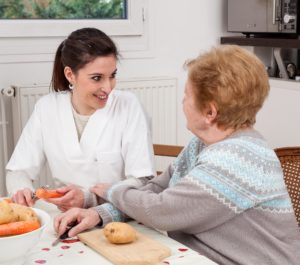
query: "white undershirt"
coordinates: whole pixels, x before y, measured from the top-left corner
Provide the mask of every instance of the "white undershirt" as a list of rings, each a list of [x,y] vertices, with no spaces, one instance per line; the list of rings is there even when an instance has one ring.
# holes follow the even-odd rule
[[[72,111],[75,123],[78,136],[78,140],[80,140],[81,136],[88,121],[90,117],[90,115],[82,115],[76,112],[76,111],[72,106]]]

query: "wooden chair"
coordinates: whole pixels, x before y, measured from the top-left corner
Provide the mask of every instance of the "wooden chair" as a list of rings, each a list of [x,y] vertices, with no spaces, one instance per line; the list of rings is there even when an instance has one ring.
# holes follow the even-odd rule
[[[285,147],[281,148],[274,149],[279,159],[283,170],[285,183],[292,201],[293,206],[295,213],[299,228],[300,228],[300,147]]]
[[[156,156],[173,157],[177,157],[184,147],[183,146],[167,145],[157,144],[153,144],[154,154]],[[158,176],[161,172],[162,173],[161,171],[157,171]]]

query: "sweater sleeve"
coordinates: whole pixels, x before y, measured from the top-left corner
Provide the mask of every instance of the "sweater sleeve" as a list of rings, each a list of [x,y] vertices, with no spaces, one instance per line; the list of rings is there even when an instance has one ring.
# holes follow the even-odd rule
[[[139,190],[132,186],[126,185],[120,185],[113,190],[109,200],[119,209],[132,218],[143,223],[148,226],[165,231],[174,231],[179,230],[188,232],[192,228],[199,227],[199,232],[209,229],[227,221],[235,216],[235,212],[226,207],[208,192],[202,188],[200,184],[194,181],[192,177],[186,176],[175,185],[159,193],[155,193],[149,190]]]
[[[126,217],[124,213],[123,213],[111,203],[106,203],[93,207],[93,209],[95,209],[99,215],[102,221],[102,226],[104,226],[108,223],[113,222],[121,222],[125,221]]]
[[[102,204],[106,202],[105,200],[98,196],[94,193],[91,192],[87,189],[82,189],[82,190],[84,194],[84,204],[83,208],[95,207],[96,206]],[[123,180],[124,183],[130,184],[135,186],[140,187],[144,185],[151,179],[152,179],[152,176],[148,176],[150,177],[145,177],[135,178],[133,177]]]
[[[94,201],[93,207],[94,205],[93,209],[95,209],[99,215],[102,221],[102,226],[105,226],[107,223],[112,222],[120,222],[125,220],[126,218],[125,214],[123,213],[113,205],[110,203],[103,203],[99,205],[97,205]],[[147,183],[152,177],[153,176],[149,177],[133,178],[126,179],[122,181],[123,185],[129,185],[133,186],[137,188],[141,187]],[[99,204],[99,201],[104,200],[93,193],[90,193],[89,196],[95,196],[94,199]],[[85,199],[85,206],[91,206],[87,204],[88,200]],[[114,184],[117,185],[119,184]]]
[[[141,191],[142,192],[151,192],[154,194],[158,194],[167,188],[171,177],[174,171],[174,167],[172,163],[162,174],[154,178],[150,177],[146,177],[135,179],[137,178],[132,178],[124,180],[112,186],[105,196],[105,198],[109,197],[112,192],[120,186],[127,186]],[[124,221],[127,216],[134,217],[130,215],[125,215],[119,208],[114,205],[110,203],[99,205],[94,207],[100,216],[102,220],[102,225],[104,226],[108,223],[114,221]]]

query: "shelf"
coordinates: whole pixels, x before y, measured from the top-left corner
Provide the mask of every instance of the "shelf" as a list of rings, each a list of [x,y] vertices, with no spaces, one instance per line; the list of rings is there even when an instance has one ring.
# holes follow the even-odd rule
[[[279,38],[254,37],[238,36],[228,36],[224,37],[221,37],[221,44],[234,44],[242,46],[254,46],[267,47],[288,48],[293,48],[300,49],[300,39],[298,38],[293,39]]]
[[[269,78],[269,80],[271,88],[273,88],[275,87],[279,89],[283,89],[292,90],[300,91],[300,82],[298,81],[293,80],[289,79],[288,80],[277,78]]]

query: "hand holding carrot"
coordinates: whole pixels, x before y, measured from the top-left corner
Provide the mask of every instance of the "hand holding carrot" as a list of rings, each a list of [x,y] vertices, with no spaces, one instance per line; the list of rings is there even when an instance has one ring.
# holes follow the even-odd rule
[[[36,200],[39,199],[43,199],[56,198],[60,197],[64,195],[63,193],[60,193],[55,190],[51,190],[46,188],[41,187],[43,188],[39,188],[34,192],[28,188],[23,189],[19,190],[12,196],[11,200],[12,202],[26,206],[33,206]]]
[[[35,193],[35,196],[39,199],[43,199],[58,198],[64,196],[64,193],[58,192],[57,190],[53,190],[45,188],[41,187],[43,188],[38,188]]]
[[[43,199],[48,202],[56,205],[61,211],[65,211],[71,208],[76,207],[82,208],[84,204],[84,194],[82,190],[77,187],[73,185],[69,185],[55,190],[51,189],[43,188],[38,188],[35,193],[34,193],[28,188],[17,191],[12,197],[13,202],[27,206],[33,206],[37,199]]]
[[[33,192],[29,188],[25,188],[25,189],[18,190],[15,194],[13,194],[12,198],[11,198],[14,203],[20,204],[25,206],[29,206],[30,207],[34,205],[36,199],[33,198]]]
[[[53,198],[45,198],[46,201],[54,204],[63,212],[71,208],[76,207],[82,208],[84,204],[84,195],[83,191],[76,186],[72,185],[68,185],[61,188],[56,189],[55,192],[61,194],[62,194],[62,196]]]

